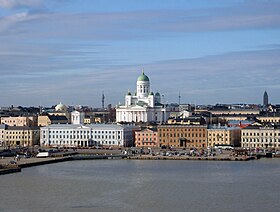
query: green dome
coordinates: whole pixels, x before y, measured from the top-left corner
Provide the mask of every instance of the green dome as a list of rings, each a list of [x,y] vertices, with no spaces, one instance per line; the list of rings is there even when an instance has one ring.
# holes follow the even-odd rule
[[[143,74],[139,76],[137,80],[138,81],[149,81],[148,75],[147,77],[144,73],[144,72],[141,73]]]
[[[159,92],[158,92],[154,95],[159,96],[160,96]]]
[[[152,92],[150,92],[149,95],[154,95],[154,93]]]

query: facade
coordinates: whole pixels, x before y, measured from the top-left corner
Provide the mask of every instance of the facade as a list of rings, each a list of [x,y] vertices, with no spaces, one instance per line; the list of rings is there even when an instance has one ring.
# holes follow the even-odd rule
[[[37,145],[39,144],[39,136],[40,130],[38,127],[18,126],[13,126],[1,125],[0,133],[2,133],[0,135],[2,146],[7,146],[5,147],[12,146],[20,146],[25,147]]]
[[[171,110],[168,106],[161,103],[161,95],[157,92],[154,96],[154,93],[150,91],[150,81],[148,77],[143,73],[137,78],[137,92],[133,96],[129,91],[125,98],[125,104],[121,105],[116,108],[116,122],[151,122],[164,123],[168,120]]]
[[[241,128],[237,127],[217,126],[211,126],[211,127],[207,129],[208,145],[210,147],[214,147],[220,145],[230,145],[235,147],[239,147],[240,146],[241,134]]]
[[[197,148],[206,148],[207,146],[207,126],[205,125],[162,125],[158,126],[158,137],[160,146],[173,147]]]
[[[10,126],[27,126],[32,127],[37,126],[37,117],[33,116],[22,116],[18,117],[1,117],[1,124],[4,124]]]
[[[158,134],[156,129],[146,129],[139,131],[135,132],[135,147],[157,147],[159,146],[158,139]]]
[[[266,125],[267,126],[249,126],[241,130],[241,146],[244,148],[280,148],[280,127],[278,127]]]
[[[71,124],[84,124],[85,114],[84,112],[74,111],[72,112],[71,113]]]
[[[134,131],[140,128],[136,126],[127,125],[105,124],[79,125],[74,125],[70,124],[68,125],[53,125],[41,128],[41,132],[40,133],[41,137],[40,142],[42,146],[53,146],[76,147],[81,147],[102,146],[121,147],[132,146],[134,142]]]

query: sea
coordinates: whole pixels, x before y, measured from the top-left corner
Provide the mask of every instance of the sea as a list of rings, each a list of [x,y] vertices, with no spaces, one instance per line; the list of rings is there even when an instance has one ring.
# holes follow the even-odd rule
[[[280,159],[264,159],[249,161],[199,161],[155,160],[114,160],[96,160],[70,161],[22,169],[22,172],[0,176],[0,211],[130,211],[208,211],[267,211],[280,211]]]

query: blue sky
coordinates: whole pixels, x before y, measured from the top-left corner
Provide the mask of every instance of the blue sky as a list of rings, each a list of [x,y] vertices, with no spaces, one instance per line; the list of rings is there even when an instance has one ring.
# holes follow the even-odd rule
[[[163,93],[166,102],[178,102],[178,92],[182,95],[181,102],[200,104],[233,103],[261,103],[264,90],[268,92],[270,103],[280,103],[280,59],[280,0],[274,0],[175,0],[105,0],[0,0],[0,84],[1,92],[0,105],[42,105],[46,106],[56,104],[60,101],[68,105],[87,105],[100,108],[102,91],[105,95],[105,104],[124,102],[124,96],[128,90],[133,92],[136,88],[136,79],[143,69],[150,78],[152,91]]]

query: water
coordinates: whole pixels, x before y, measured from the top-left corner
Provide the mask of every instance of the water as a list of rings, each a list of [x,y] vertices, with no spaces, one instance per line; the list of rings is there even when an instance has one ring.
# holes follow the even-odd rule
[[[21,173],[0,176],[0,211],[246,211],[280,211],[280,159],[264,159],[255,161],[244,162],[200,161],[145,161],[111,160],[73,161],[23,169]]]

